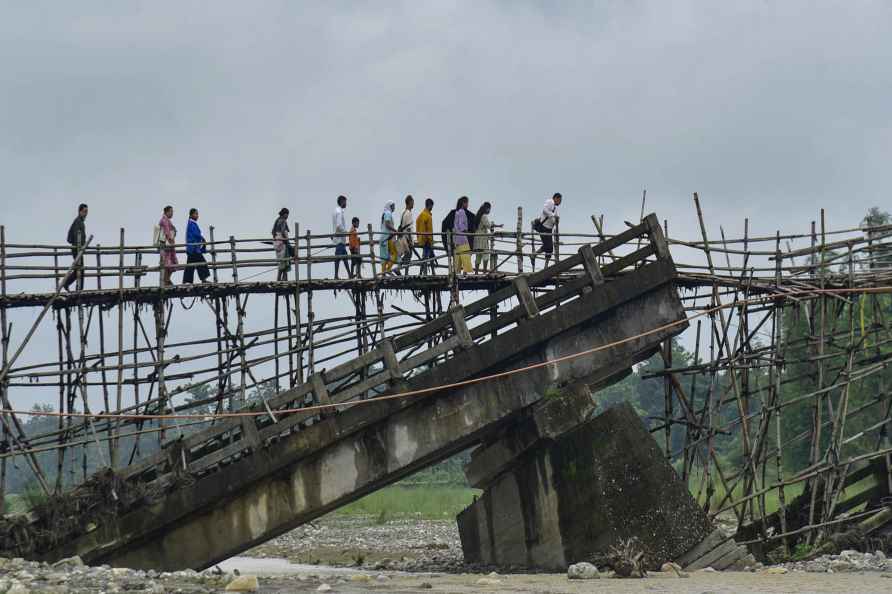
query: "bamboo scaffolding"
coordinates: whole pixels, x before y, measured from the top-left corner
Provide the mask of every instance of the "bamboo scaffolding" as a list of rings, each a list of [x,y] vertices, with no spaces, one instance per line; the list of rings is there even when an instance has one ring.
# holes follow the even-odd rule
[[[522,208],[517,208],[515,229],[491,234],[482,275],[456,276],[451,254],[439,248],[422,275],[380,275],[377,234],[368,224],[359,261],[372,271],[370,276],[334,280],[326,272],[336,259],[331,235],[314,235],[294,224],[293,279],[275,280],[278,264],[270,238],[215,238],[213,226],[207,244],[213,283],[192,286],[150,287],[142,279],[162,267],[143,265],[143,257],[158,257],[155,246],[126,245],[123,228],[116,245],[84,245],[78,266],[61,267],[58,257],[68,246],[8,243],[0,226],[0,317],[3,362],[0,389],[7,411],[9,390],[57,391],[59,419],[51,429],[25,436],[15,415],[2,414],[5,452],[0,453],[0,493],[5,489],[6,463],[24,455],[39,474],[36,453],[55,451],[56,493],[63,489],[63,468],[79,459],[84,477],[87,448],[107,453],[109,465],[119,469],[153,460],[154,448],[142,451],[140,439],[150,435],[163,447],[211,427],[224,431],[201,447],[222,443],[235,448],[242,437],[215,413],[253,407],[269,411],[260,428],[282,421],[268,398],[259,396],[270,385],[276,395],[298,390],[347,361],[367,358],[386,345],[433,324],[444,315],[443,292],[450,296],[449,307],[459,304],[466,292],[481,290],[491,298],[485,307],[464,316],[475,341],[497,337],[503,313],[516,305],[498,296],[520,274],[531,280],[533,294],[571,282],[585,269],[573,255],[581,245],[604,244],[595,257],[611,280],[661,256],[640,254],[645,235],[606,234],[603,216],[591,216],[595,233],[568,233],[567,224],[554,228],[554,263],[569,266],[535,284],[538,273],[525,270],[524,259],[535,255],[539,234],[524,230]],[[660,432],[664,450],[712,514],[733,513],[739,525],[755,527],[756,540],[789,552],[797,542],[824,539],[837,525],[836,514],[852,505],[844,490],[851,476],[861,476],[864,463],[883,463],[885,493],[892,492],[891,399],[885,387],[885,373],[892,364],[892,334],[880,294],[831,294],[826,291],[892,287],[886,244],[892,237],[892,225],[829,230],[823,213],[807,232],[757,236],[746,218],[742,237],[729,237],[722,226],[710,237],[698,194],[692,201],[701,236],[695,240],[669,237],[668,221],[655,225],[672,249],[682,301],[690,315],[698,315],[692,360],[677,360],[668,340],[659,352],[664,367],[647,374],[661,381],[662,412],[652,417],[651,431]],[[18,362],[20,353],[50,309],[56,317],[56,357]],[[358,400],[377,396],[388,384],[372,386],[379,362],[361,365],[325,388],[330,394],[362,384]],[[10,356],[8,313],[13,308],[43,309],[18,350]],[[407,365],[454,336],[448,326],[394,352],[398,365]],[[810,428],[792,431],[782,423],[784,412],[809,406]],[[176,423],[138,418],[142,413],[207,413],[206,419]],[[321,315],[328,305],[319,298],[337,295],[350,300],[350,315]],[[95,421],[72,416],[101,402],[106,412],[136,416]],[[62,296],[59,282],[73,270],[90,286]],[[788,463],[787,452],[805,443],[809,455],[804,469]],[[183,338],[171,331],[188,315],[190,323],[207,331]],[[737,463],[718,455],[729,439],[740,437]],[[852,397],[870,382],[880,382],[875,394],[854,406]],[[269,308],[271,324],[248,316],[250,308]],[[147,332],[140,315],[144,308],[153,310],[154,333]],[[793,335],[787,320],[804,318],[805,334]],[[410,295],[418,307],[405,307],[392,302],[395,295]],[[790,500],[792,485],[805,484],[803,496]],[[767,500],[776,492],[779,512],[772,514]],[[806,510],[804,523],[792,523],[794,510]],[[37,291],[46,280],[53,282],[54,294]],[[450,355],[448,350],[429,358],[432,366]],[[116,323],[105,324],[104,312],[114,309]],[[766,530],[769,517],[776,517],[775,534]],[[791,396],[789,390],[803,382],[808,388]],[[128,455],[120,450],[125,438],[133,445]],[[297,403],[319,400],[315,390]],[[561,299],[542,309],[562,306]],[[229,303],[235,307],[231,325]]]

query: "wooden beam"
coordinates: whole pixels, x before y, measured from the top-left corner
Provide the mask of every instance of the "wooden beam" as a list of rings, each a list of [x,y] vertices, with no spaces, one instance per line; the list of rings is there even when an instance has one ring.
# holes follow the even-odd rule
[[[526,278],[522,276],[518,276],[512,281],[515,292],[527,318],[533,318],[539,315],[539,309],[534,298],[527,282]]]

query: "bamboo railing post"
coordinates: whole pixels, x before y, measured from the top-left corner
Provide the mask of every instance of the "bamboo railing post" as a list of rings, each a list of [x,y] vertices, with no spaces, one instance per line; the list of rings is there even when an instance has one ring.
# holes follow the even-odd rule
[[[515,248],[516,252],[517,268],[518,275],[523,273],[523,211],[522,207],[517,207],[516,234],[516,244]]]
[[[560,221],[560,217],[556,217],[555,223],[552,231],[554,250],[555,263],[558,263],[560,260],[560,234],[559,229]]]
[[[488,273],[496,271],[498,266],[498,258],[496,252],[496,247],[495,232],[490,232],[488,239],[489,252],[488,265],[487,270],[484,271]]]
[[[536,261],[535,255],[537,254],[536,247],[536,233],[534,225],[535,223],[531,221],[531,229],[530,233],[531,245],[531,270],[534,271],[536,270],[535,259]]]
[[[459,290],[458,291],[457,280],[459,262],[455,247],[453,232],[449,231],[447,234],[447,242],[449,246],[450,254],[448,262],[448,282],[450,290],[450,308],[460,303]]]
[[[214,235],[215,226],[209,226],[209,235],[211,244],[210,251],[211,258],[212,264],[212,273],[213,281],[215,285],[218,283],[217,258],[216,245]]]
[[[367,226],[369,241],[369,247],[371,263],[372,274],[372,278],[377,277],[377,266],[375,250],[375,245],[373,229],[371,222]]]
[[[231,260],[232,274],[233,282],[236,286],[239,284],[238,271],[236,251],[236,244],[234,236],[230,235],[229,239]]]

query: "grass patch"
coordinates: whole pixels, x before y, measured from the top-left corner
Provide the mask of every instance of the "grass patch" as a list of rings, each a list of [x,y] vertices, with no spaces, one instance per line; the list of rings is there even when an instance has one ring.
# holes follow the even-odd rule
[[[28,502],[23,496],[16,494],[10,494],[5,496],[5,504],[4,513],[8,514],[23,513],[27,512],[31,507]]]
[[[391,519],[410,517],[429,519],[451,519],[471,503],[480,491],[469,487],[451,486],[397,486],[383,488],[337,510],[335,515],[365,515],[374,517],[378,523],[383,523]]]

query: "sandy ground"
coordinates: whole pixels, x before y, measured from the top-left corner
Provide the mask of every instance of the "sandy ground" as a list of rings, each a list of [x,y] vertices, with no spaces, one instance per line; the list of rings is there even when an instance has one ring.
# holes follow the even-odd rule
[[[304,526],[250,551],[246,555],[223,564],[223,569],[261,576],[261,593],[316,592],[323,583],[331,586],[331,592],[385,592],[490,593],[526,592],[540,594],[572,594],[586,592],[712,594],[745,592],[784,593],[875,593],[892,594],[892,573],[869,572],[855,573],[808,573],[795,570],[785,574],[730,572],[695,572],[688,579],[656,572],[645,579],[619,579],[603,577],[597,580],[571,581],[563,574],[515,573],[508,569],[490,576],[491,569],[463,565],[455,522],[406,519],[377,523],[374,518],[330,516],[310,525]]]
[[[783,575],[735,572],[713,573],[696,573],[685,579],[654,572],[646,579],[623,579],[569,580],[561,574],[515,574],[492,576],[485,574],[415,574],[388,572],[379,573],[341,570],[334,574],[322,567],[297,566],[303,571],[297,575],[262,576],[260,591],[267,594],[291,592],[317,592],[322,583],[331,585],[331,592],[357,593],[364,592],[449,593],[459,594],[480,592],[497,593],[573,594],[590,592],[710,594],[750,592],[755,593],[802,593],[889,594],[892,590],[892,574],[871,573],[821,574],[793,572]],[[357,581],[357,575],[362,575],[362,581]],[[308,570],[316,573],[301,573]]]

